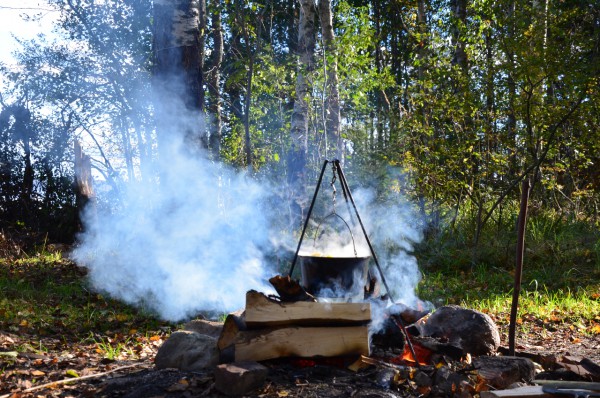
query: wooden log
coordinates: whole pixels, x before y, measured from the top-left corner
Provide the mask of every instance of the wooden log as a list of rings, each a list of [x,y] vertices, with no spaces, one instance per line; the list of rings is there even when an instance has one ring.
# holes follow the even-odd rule
[[[337,327],[289,327],[285,328],[244,331],[239,331],[234,344],[234,361],[260,361],[270,359],[286,357],[312,357],[319,356],[330,357],[350,355],[363,355],[368,356],[370,351],[368,325]]]
[[[270,299],[261,293],[251,290],[246,293],[246,304],[245,321],[248,328],[283,326],[291,325],[300,326],[322,326],[327,325],[338,326],[359,325],[368,323],[371,319],[370,303],[329,303],[302,301],[296,302],[280,302]]]
[[[244,319],[244,315],[243,311],[239,311],[234,313],[230,313],[226,318],[224,324],[217,342],[217,346],[221,351],[233,344],[239,332],[247,329]]]
[[[497,389],[504,389],[516,382],[532,382],[535,375],[535,368],[533,363],[530,359],[517,357],[503,356],[480,356],[473,359],[473,366],[476,371],[479,378],[485,381],[487,385]]]

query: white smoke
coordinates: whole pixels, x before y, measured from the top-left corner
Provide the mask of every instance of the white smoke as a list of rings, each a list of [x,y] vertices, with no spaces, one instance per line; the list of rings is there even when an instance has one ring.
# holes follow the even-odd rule
[[[267,280],[279,271],[263,257],[275,246],[290,247],[290,241],[281,240],[281,229],[271,230],[270,219],[279,216],[268,200],[278,195],[245,174],[208,160],[202,151],[189,149],[195,145],[185,138],[190,131],[197,131],[202,120],[197,113],[187,112],[182,100],[163,95],[159,121],[161,131],[170,133],[160,139],[160,161],[156,163],[156,179],[149,178],[125,184],[119,195],[119,208],[108,211],[86,212],[85,229],[73,254],[74,260],[88,268],[91,283],[97,289],[125,302],[154,310],[164,319],[178,321],[206,311],[225,312],[243,308],[246,292],[252,288],[270,294],[273,290]],[[398,201],[386,206],[378,205],[373,194],[364,189],[354,194],[359,211],[376,249],[392,297],[410,308],[417,300],[415,289],[421,277],[416,260],[411,254],[412,244],[421,240],[419,226],[408,206]],[[343,246],[316,248],[326,255],[353,256],[355,247],[359,256],[370,256],[364,236],[353,219],[354,243],[344,224],[337,231]],[[308,236],[303,248],[308,251],[315,250]],[[347,222],[354,217],[345,205]],[[332,242],[334,238],[324,238],[325,242]]]
[[[353,195],[359,209],[365,209],[360,214],[362,220],[368,233],[392,297],[395,303],[401,303],[409,307],[414,307],[419,300],[416,294],[416,288],[421,279],[421,275],[416,258],[413,254],[414,245],[422,240],[422,224],[412,206],[399,193],[381,203],[375,199],[375,194],[372,190],[360,189]],[[374,271],[377,277],[380,277],[378,270],[374,267]]]
[[[125,184],[119,198],[121,205],[118,210],[86,212],[85,233],[79,237],[79,244],[72,254],[78,263],[87,267],[91,282],[95,288],[128,303],[152,309],[165,319],[175,321],[194,316],[200,311],[232,311],[243,307],[246,290],[253,289],[271,292],[267,279],[275,274],[263,260],[260,247],[268,243],[268,220],[261,206],[264,202],[266,192],[260,185],[244,174],[210,161],[196,151],[191,151],[184,139],[184,125],[171,133],[168,140],[163,140],[162,157],[158,172],[160,184],[151,179]],[[190,118],[190,122],[199,123],[198,117]],[[178,112],[180,124],[184,114]]]

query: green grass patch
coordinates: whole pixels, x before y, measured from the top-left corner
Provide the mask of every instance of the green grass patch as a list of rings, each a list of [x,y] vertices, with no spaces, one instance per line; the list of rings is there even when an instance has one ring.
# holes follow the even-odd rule
[[[592,267],[585,269],[576,267],[565,270],[555,267],[546,266],[535,269],[524,269],[518,311],[518,322],[529,321],[545,324],[570,324],[582,331],[596,334],[600,320],[600,279],[589,277],[596,272]],[[420,298],[432,301],[437,305],[455,304],[489,313],[499,325],[508,324],[512,301],[514,281],[514,274],[504,269],[482,266],[478,266],[468,271],[446,269],[442,271],[425,273],[425,277],[418,288]]]
[[[66,335],[78,339],[87,336],[92,332],[105,333],[119,331],[125,333],[129,330],[138,329],[142,332],[166,326],[173,326],[156,318],[153,314],[145,312],[104,296],[94,291],[87,285],[86,272],[67,259],[57,258],[53,253],[51,257],[37,256],[12,261],[4,260],[0,261],[0,329],[15,333],[35,334],[40,336],[53,335]]]

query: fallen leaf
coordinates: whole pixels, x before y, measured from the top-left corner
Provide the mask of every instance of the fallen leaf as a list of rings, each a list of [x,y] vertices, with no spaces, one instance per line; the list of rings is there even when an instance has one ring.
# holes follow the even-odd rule
[[[37,370],[33,370],[29,373],[33,376],[40,377],[40,376],[44,376],[46,373],[42,371]]]
[[[593,334],[600,334],[600,324],[595,324],[590,327],[590,332]]]
[[[278,397],[285,397],[289,396],[289,392],[284,390],[280,391],[278,391],[277,394]]]
[[[79,376],[79,374],[73,369],[70,369],[66,370],[65,374],[70,377],[78,378]]]
[[[167,388],[166,387],[166,391],[171,392],[186,391],[189,387],[189,383],[186,379],[182,379]]]
[[[162,338],[158,335],[154,335],[150,337],[149,340],[152,341],[157,341],[161,339]]]

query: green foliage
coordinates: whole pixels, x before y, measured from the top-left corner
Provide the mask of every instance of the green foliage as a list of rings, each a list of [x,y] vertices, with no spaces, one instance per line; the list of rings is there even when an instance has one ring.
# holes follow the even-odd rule
[[[324,158],[331,155],[324,126],[328,68],[337,63],[345,167],[365,185],[373,186],[382,200],[388,191],[400,192],[418,205],[428,231],[451,250],[480,245],[480,254],[458,255],[463,263],[475,263],[488,254],[490,230],[507,231],[507,220],[514,218],[520,178],[529,176],[534,183],[531,198],[537,208],[556,213],[553,218],[598,223],[600,143],[598,24],[600,13],[592,2],[527,3],[514,7],[514,1],[468,2],[463,16],[446,1],[400,3],[389,0],[366,3],[347,1],[334,2],[335,51],[327,51],[318,32],[314,70],[303,71],[310,85],[307,177],[313,176]],[[2,68],[7,86],[3,87],[0,126],[0,214],[10,222],[46,220],[39,228],[73,216],[71,152],[72,140],[85,138],[96,171],[115,188],[123,175],[130,180],[149,177],[158,148],[149,92],[153,55],[152,43],[154,24],[150,2],[139,0],[97,2],[54,0],[50,2],[61,14],[55,29],[61,40],[42,38],[22,43],[18,68]],[[246,147],[250,149],[255,174],[284,178],[291,139],[289,134],[297,74],[297,4],[293,2],[209,2],[210,13],[221,11],[226,50],[219,85],[222,113],[221,160],[242,169],[248,167]],[[14,117],[14,106],[29,112],[28,118]],[[389,175],[390,169],[403,171],[401,179]],[[26,165],[26,146],[30,151],[31,169]],[[22,208],[36,209],[25,218]],[[34,206],[23,206],[23,199],[33,201]],[[496,245],[507,245],[501,238]]]

